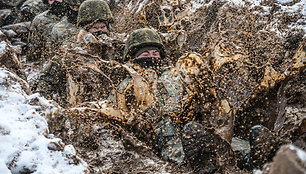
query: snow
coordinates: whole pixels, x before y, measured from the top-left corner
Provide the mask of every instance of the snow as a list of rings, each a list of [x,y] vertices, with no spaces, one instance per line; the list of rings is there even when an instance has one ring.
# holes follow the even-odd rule
[[[0,116],[1,120],[0,125],[0,174],[19,173],[29,170],[35,173],[82,173],[86,170],[87,164],[82,161],[77,165],[69,158],[75,155],[75,151],[73,145],[67,145],[65,146],[59,138],[55,138],[52,134],[48,134],[48,127],[46,119],[42,116],[44,108],[51,110],[51,104],[46,99],[42,98],[37,94],[27,95],[22,86],[19,82],[23,80],[3,68],[0,68]],[[51,144],[61,144],[65,147],[63,151],[56,149],[50,150]],[[39,105],[30,104],[34,100],[39,100]]]
[[[295,13],[300,14],[304,16],[306,15],[306,1],[301,1],[297,3],[295,3],[295,4],[291,6],[283,5],[281,6],[282,10],[288,13]]]
[[[306,160],[306,153],[302,150],[293,145],[289,145],[289,148],[292,150],[296,151],[297,155],[301,160],[305,162]]]
[[[1,41],[0,44],[0,54],[3,54],[5,49],[7,45],[8,44],[4,41]]]
[[[254,169],[253,174],[262,174],[262,171],[260,170],[255,170]]]
[[[277,0],[278,3],[282,4],[286,4],[294,1],[292,0]]]
[[[246,3],[241,0],[232,0],[230,1],[236,5],[240,6],[244,6],[245,4]]]

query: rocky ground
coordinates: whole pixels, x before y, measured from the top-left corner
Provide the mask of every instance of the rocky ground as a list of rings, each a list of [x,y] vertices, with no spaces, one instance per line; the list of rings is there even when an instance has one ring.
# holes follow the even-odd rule
[[[122,41],[113,45],[113,60],[123,62],[122,57],[124,38],[133,30],[142,27],[150,27],[159,32],[166,46],[167,57],[164,61],[170,66],[174,66],[181,56],[188,52],[196,52],[206,61],[208,66],[198,75],[195,90],[200,94],[205,92],[205,84],[210,83],[214,87],[214,94],[218,100],[226,99],[235,120],[234,125],[234,138],[231,143],[239,164],[239,158],[250,151],[250,146],[248,142],[249,130],[252,126],[260,124],[265,126],[277,136],[290,144],[281,148],[278,152],[272,163],[266,163],[263,169],[253,173],[305,173],[306,153],[305,135],[306,121],[305,61],[306,3],[301,0],[250,1],[246,0],[231,0],[217,1],[213,0],[179,1],[159,1],[142,0],[116,1],[110,0],[109,4],[115,17],[114,32],[121,34]],[[41,98],[36,94],[31,94],[29,86],[33,84],[36,79],[41,66],[34,62],[26,62],[25,47],[12,45],[13,40],[25,41],[28,23],[24,23],[17,26],[5,26],[1,28],[0,41],[0,64],[7,69],[0,69],[2,91],[0,95],[1,103],[0,108],[4,111],[1,115],[7,122],[0,122],[0,158],[0,173],[44,173],[46,166],[50,167],[50,173],[193,173],[187,163],[180,166],[165,162],[158,158],[155,147],[136,138],[141,136],[131,130],[136,129],[115,119],[110,118],[98,110],[105,107],[104,101],[90,103],[79,107],[64,109],[54,103],[46,104],[47,100]],[[13,133],[16,128],[10,125],[15,123],[4,116],[14,112],[15,103],[7,102],[19,95],[23,95],[25,99],[17,99],[23,106],[23,112],[18,112],[15,119],[31,125],[37,125],[31,131],[38,129],[38,135],[30,135],[22,140]],[[223,173],[252,173],[236,166],[223,170]],[[196,113],[205,113],[202,106],[184,110],[192,115]],[[146,131],[144,124],[140,124],[138,130]],[[31,153],[31,159],[25,159],[26,153]],[[41,119],[43,123],[37,121],[27,122],[36,118]],[[213,106],[207,106],[208,110],[218,109]],[[53,156],[50,161],[39,161]],[[203,100],[204,104],[216,102]],[[209,68],[209,82],[206,77]],[[21,78],[10,78],[17,75]],[[14,147],[5,151],[8,146]],[[18,139],[8,141],[7,138]],[[43,159],[40,154],[47,155]],[[9,145],[2,143],[6,140]],[[21,125],[18,129],[25,127]]]

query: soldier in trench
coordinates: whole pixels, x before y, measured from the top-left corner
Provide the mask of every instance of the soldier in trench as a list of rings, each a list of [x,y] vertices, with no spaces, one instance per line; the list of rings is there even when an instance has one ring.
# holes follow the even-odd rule
[[[32,21],[34,17],[43,12],[47,10],[48,8],[47,2],[44,0],[1,0],[0,3],[0,8],[2,9],[6,8],[11,10],[8,11],[9,13],[2,11],[5,14],[0,14],[1,18],[0,19],[0,26],[3,26],[18,23],[30,21]]]
[[[27,55],[27,60],[44,60],[49,56],[48,51],[46,46],[50,44],[50,34],[54,25],[60,21],[61,19],[65,14],[65,7],[62,1],[63,0],[48,0],[43,2],[49,5],[49,10],[46,11],[36,16],[33,20],[31,24],[30,31],[28,36]]]
[[[104,0],[89,0],[82,3],[79,10],[79,14],[77,18],[77,27],[82,28],[76,36],[74,42],[69,42],[75,46],[70,49],[80,46],[84,46],[89,56],[78,57],[78,54],[71,53],[67,56],[59,55],[53,56],[51,60],[46,64],[40,74],[40,77],[37,86],[36,91],[46,98],[55,100],[62,106],[73,106],[81,102],[97,100],[105,94],[99,91],[102,88],[97,86],[93,87],[85,86],[91,84],[102,85],[102,81],[93,83],[82,81],[88,79],[100,79],[102,78],[89,73],[94,71],[95,75],[97,69],[99,69],[96,57],[93,57],[94,53],[84,45],[84,36],[88,36],[85,40],[89,37],[94,40],[99,37],[106,37],[110,32],[110,25],[113,21],[113,17],[108,5]],[[64,53],[67,50],[63,44]],[[74,63],[77,67],[71,65]]]
[[[65,17],[62,18],[62,20],[53,26],[50,36],[50,39],[51,43],[48,48],[53,54],[63,45],[71,44],[71,43],[75,42],[77,34],[81,29],[81,27],[77,26],[77,20],[79,8],[83,1],[85,0],[63,0],[64,6],[65,4],[66,13]]]
[[[114,89],[108,99],[116,106],[113,106],[127,113],[146,113],[144,119],[152,124],[157,143],[159,154],[163,160],[174,162],[180,164],[187,162],[198,172],[204,172],[211,173],[220,170],[221,166],[226,165],[225,159],[232,162],[233,155],[229,143],[212,129],[204,127],[199,121],[178,122],[176,117],[182,117],[186,98],[193,94],[188,94],[186,87],[187,84],[182,80],[185,73],[184,68],[177,68],[189,59],[196,60],[200,63],[204,64],[196,54],[189,54],[173,68],[167,68],[165,63],[165,55],[164,46],[160,37],[154,30],[146,28],[133,31],[128,38],[124,52],[124,58],[128,61],[125,65],[130,74],[127,78],[120,83],[116,91]],[[185,69],[193,69],[193,67],[185,67]],[[133,130],[137,133],[141,130]]]
[[[189,163],[197,173],[210,173],[221,172],[226,167],[235,167],[235,158],[230,145],[233,133],[233,116],[227,101],[204,93],[214,93],[214,86],[210,83],[211,79],[209,75],[203,76],[195,76],[209,70],[205,65],[204,58],[195,54],[189,54],[182,56],[173,68],[167,68],[165,64],[165,55],[164,46],[158,34],[153,30],[147,28],[143,28],[132,32],[127,40],[124,55],[130,76],[123,80],[118,87],[117,90],[113,90],[108,99],[115,105],[114,107],[128,113],[136,112],[136,117],[140,117],[144,113],[146,120],[141,121],[141,119],[135,123],[148,121],[151,123],[156,139],[157,146],[159,154],[163,160],[181,164],[185,162]],[[250,138],[251,148],[250,158],[252,161],[247,162],[250,168],[260,168],[267,160],[272,158],[275,154],[277,147],[267,153],[267,148],[274,145],[278,147],[280,143],[264,126],[254,126],[251,130]],[[142,131],[146,134],[148,132],[141,127],[133,130],[136,134]],[[186,89],[193,89],[194,93],[198,92],[197,97],[193,97],[194,94]],[[182,121],[178,117],[193,117]],[[193,111],[187,108],[195,108],[200,111]],[[193,101],[187,100],[185,98],[193,98]],[[210,102],[210,107],[204,106]],[[143,134],[137,137],[144,138]],[[201,84],[195,84],[202,80]],[[204,85],[199,88],[198,85]]]

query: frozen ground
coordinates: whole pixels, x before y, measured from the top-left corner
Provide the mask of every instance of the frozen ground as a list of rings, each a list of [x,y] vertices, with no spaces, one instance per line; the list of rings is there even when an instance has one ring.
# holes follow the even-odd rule
[[[82,162],[76,165],[73,159],[75,152],[74,147],[70,145],[64,145],[59,138],[54,137],[52,134],[48,134],[48,127],[46,119],[43,115],[48,113],[44,111],[51,110],[52,106],[48,101],[36,94],[30,95],[26,94],[24,89],[27,88],[27,83],[15,75],[9,72],[5,68],[0,68],[0,115],[1,119],[0,126],[0,173],[4,174],[25,172],[42,173],[46,174],[47,173],[83,173],[86,168],[86,163]]]

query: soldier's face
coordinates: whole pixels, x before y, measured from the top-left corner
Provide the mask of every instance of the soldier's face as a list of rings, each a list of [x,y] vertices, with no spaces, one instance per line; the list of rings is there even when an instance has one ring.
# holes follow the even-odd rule
[[[95,33],[108,33],[108,29],[106,24],[103,22],[97,22],[95,23],[94,23],[88,31],[89,31],[89,32],[94,34]]]
[[[160,53],[159,51],[155,49],[151,49],[143,52],[134,59],[133,58],[132,62],[139,65],[143,68],[150,68],[157,71],[161,70],[159,68],[161,65],[161,61],[160,63],[161,58]]]
[[[161,58],[160,55],[159,51],[157,50],[149,50],[147,51],[146,51],[140,54],[136,59],[144,58],[151,57],[157,58]]]

